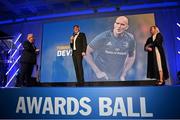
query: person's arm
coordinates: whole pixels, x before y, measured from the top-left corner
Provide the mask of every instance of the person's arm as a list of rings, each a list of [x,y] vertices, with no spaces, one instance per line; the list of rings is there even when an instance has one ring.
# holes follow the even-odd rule
[[[144,50],[148,52],[152,51],[152,46],[153,46],[151,42],[150,44],[150,39],[149,37],[145,44],[144,49]]]
[[[127,57],[124,63],[124,64],[120,78],[121,81],[124,81],[127,73],[131,68],[134,63],[135,59],[136,51],[136,43],[133,35],[130,36],[131,41],[129,43],[129,48]]]
[[[73,43],[74,37],[72,35],[70,38],[70,46],[72,50],[73,48]]]
[[[25,41],[22,45],[23,45],[24,50],[30,51],[31,50],[29,45],[28,42]]]
[[[83,32],[83,50],[82,55],[84,56],[86,54],[87,44],[87,40],[85,34]]]
[[[30,43],[29,44],[26,40],[23,44],[23,47],[25,51],[34,52],[35,52],[35,48],[34,50],[33,48]]]
[[[95,74],[96,74],[97,78],[104,78],[108,80],[108,77],[105,72],[102,72],[97,66],[94,62],[92,55],[92,53],[95,51],[88,45],[87,47],[85,59],[87,62],[91,67]]]
[[[162,46],[163,38],[161,34],[159,32],[156,36],[156,38],[153,44],[154,47],[157,47]]]
[[[120,77],[120,80],[124,81],[127,73],[130,69],[134,63],[135,59],[136,52],[135,51],[134,49],[133,54],[131,57],[129,54],[125,61],[124,67],[122,73]]]

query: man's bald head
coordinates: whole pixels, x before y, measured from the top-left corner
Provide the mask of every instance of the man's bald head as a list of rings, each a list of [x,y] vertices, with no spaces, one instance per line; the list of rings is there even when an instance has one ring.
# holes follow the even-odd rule
[[[114,34],[116,37],[123,33],[124,31],[128,29],[129,25],[128,24],[128,18],[124,16],[120,16],[118,17],[117,17],[115,22],[114,25],[114,31],[113,29]]]
[[[128,25],[128,18],[124,16],[120,16],[116,18],[116,22],[122,21],[124,23]]]
[[[27,39],[30,43],[34,43],[34,35],[31,33],[27,35]]]

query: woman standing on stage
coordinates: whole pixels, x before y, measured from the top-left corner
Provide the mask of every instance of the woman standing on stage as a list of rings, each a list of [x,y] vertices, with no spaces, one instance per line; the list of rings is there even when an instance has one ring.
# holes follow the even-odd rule
[[[144,47],[144,50],[148,52],[147,70],[147,78],[153,78],[157,79],[156,85],[164,85],[165,83],[164,79],[165,80],[169,78],[165,56],[163,46],[162,47],[163,38],[157,26],[151,26],[150,29],[151,37],[148,38]]]

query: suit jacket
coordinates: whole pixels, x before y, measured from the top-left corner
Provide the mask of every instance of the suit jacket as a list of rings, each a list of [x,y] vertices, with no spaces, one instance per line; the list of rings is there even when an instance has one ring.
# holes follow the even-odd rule
[[[80,32],[76,40],[76,51],[82,53],[82,52],[86,52],[87,44],[87,42],[86,37],[84,33]],[[70,46],[73,50],[73,47],[74,43],[70,43]]]
[[[23,44],[24,51],[23,49],[22,55],[20,61],[22,63],[32,64],[36,64],[36,57],[37,55],[35,49],[36,51],[36,48],[33,44],[28,41],[25,41]]]

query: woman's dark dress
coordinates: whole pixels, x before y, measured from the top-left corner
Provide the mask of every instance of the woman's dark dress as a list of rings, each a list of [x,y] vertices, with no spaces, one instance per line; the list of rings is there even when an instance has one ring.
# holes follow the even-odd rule
[[[161,34],[159,32],[156,36],[155,40],[153,42],[153,38],[152,36],[148,38],[144,47],[145,51],[149,52],[148,53],[147,71],[147,78],[154,78],[158,80],[159,80],[160,76],[159,75],[158,65],[156,55],[155,48],[156,46],[160,54],[161,59],[161,63],[163,74],[163,79],[165,80],[169,78],[169,76],[166,62],[163,46],[162,47],[163,38]],[[150,52],[145,49],[148,46],[152,48],[152,51]]]

